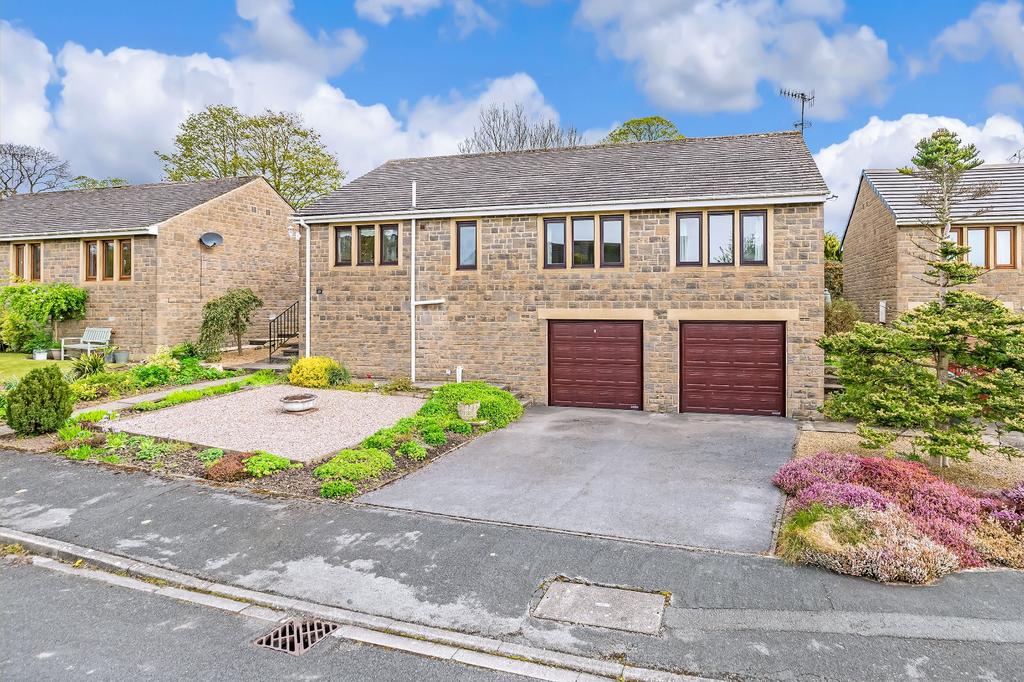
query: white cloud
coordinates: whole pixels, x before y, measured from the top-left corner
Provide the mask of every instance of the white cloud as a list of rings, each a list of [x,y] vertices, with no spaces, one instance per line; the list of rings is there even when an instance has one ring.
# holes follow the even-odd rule
[[[870,168],[894,168],[908,165],[914,153],[914,144],[941,127],[954,131],[966,142],[976,144],[984,161],[991,163],[1005,163],[1009,156],[1024,146],[1024,126],[1017,120],[1005,115],[994,115],[979,125],[969,125],[960,119],[922,114],[907,114],[896,120],[883,120],[873,116],[867,124],[851,133],[846,140],[823,148],[814,157],[831,191],[839,196],[826,204],[826,229],[842,235],[856,193],[862,170]]]
[[[866,99],[879,101],[885,96],[884,83],[891,69],[886,43],[867,26],[837,28],[826,33],[817,19],[828,20],[840,17],[844,5],[834,0],[747,0],[727,2],[723,0],[653,0],[649,2],[622,2],[618,0],[582,0],[578,16],[580,21],[598,34],[600,41],[615,57],[635,63],[641,88],[659,105],[689,111],[748,111],[759,105],[758,85],[765,81],[777,86],[817,90],[816,115],[831,120],[842,116],[849,104]]]
[[[444,5],[446,0],[355,0],[355,10],[358,16],[382,25],[387,25],[395,18],[400,15],[406,18],[421,16]],[[498,22],[483,7],[474,0],[449,0],[460,35],[465,36],[479,28],[493,29]]]
[[[233,105],[250,114],[266,108],[299,112],[318,131],[352,178],[393,157],[456,152],[458,143],[471,132],[481,107],[498,102],[522,102],[531,116],[557,119],[557,113],[548,105],[533,78],[521,73],[488,81],[469,93],[454,92],[404,105],[393,113],[386,105],[360,103],[326,80],[325,74],[347,65],[346,38],[312,37],[295,24],[290,15],[274,15],[288,4],[274,3],[254,7],[243,1],[242,16],[253,17],[251,34],[234,36],[233,44],[243,51],[233,58],[217,58],[204,53],[177,55],[123,47],[107,52],[68,42],[53,59],[43,44],[28,33],[0,23],[4,48],[16,48],[19,57],[17,69],[3,68],[3,121],[0,140],[43,144],[72,162],[74,172],[98,176],[123,176],[135,182],[159,179],[161,166],[152,151],[170,149],[179,123],[190,113],[218,103]],[[303,50],[295,54],[261,33],[260,22],[279,22]],[[52,76],[60,91],[52,107],[44,94]]]

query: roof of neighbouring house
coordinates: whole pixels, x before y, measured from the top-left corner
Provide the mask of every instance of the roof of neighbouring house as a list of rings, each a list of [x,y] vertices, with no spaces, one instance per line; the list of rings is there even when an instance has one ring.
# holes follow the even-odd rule
[[[0,240],[48,236],[74,236],[91,233],[123,233],[144,230],[252,181],[255,177],[232,177],[191,182],[169,182],[91,189],[52,191],[29,194],[18,194],[0,201]]]
[[[327,216],[412,212],[411,182],[417,181],[416,212],[514,207],[521,208],[595,204],[781,197],[824,197],[828,189],[801,134],[794,131],[613,145],[608,144],[568,148],[392,160],[302,208],[300,216]]]
[[[985,164],[965,173],[965,180],[967,184],[992,185],[996,188],[988,196],[956,204],[953,210],[953,217],[957,222],[970,223],[1016,222],[1024,220],[1024,164]],[[903,174],[897,169],[869,169],[863,171],[863,176],[896,218],[897,224],[919,224],[927,221],[934,216],[933,211],[921,203],[919,197],[930,189],[930,183],[917,177]]]

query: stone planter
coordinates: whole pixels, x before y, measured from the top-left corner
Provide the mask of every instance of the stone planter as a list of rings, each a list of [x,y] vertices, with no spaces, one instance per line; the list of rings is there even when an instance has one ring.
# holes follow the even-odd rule
[[[314,408],[317,401],[317,396],[313,394],[294,394],[280,398],[283,411],[291,413],[295,413],[304,412]]]
[[[47,360],[49,356],[49,349],[44,349],[42,350],[33,350],[33,360]]]
[[[112,353],[112,362],[116,364],[120,364],[127,363],[130,358],[130,351],[119,350]]]
[[[476,420],[480,404],[479,402],[465,403],[460,402],[457,406],[457,410],[460,418],[464,421],[471,422]]]

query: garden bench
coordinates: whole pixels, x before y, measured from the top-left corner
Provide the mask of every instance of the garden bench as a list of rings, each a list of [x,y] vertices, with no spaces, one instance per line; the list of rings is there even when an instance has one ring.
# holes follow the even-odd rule
[[[65,354],[67,350],[79,350],[84,351],[89,355],[94,350],[104,348],[109,345],[111,337],[111,328],[86,328],[83,334],[79,337],[61,337],[61,360],[65,360]],[[76,341],[73,343],[66,343],[69,341]]]

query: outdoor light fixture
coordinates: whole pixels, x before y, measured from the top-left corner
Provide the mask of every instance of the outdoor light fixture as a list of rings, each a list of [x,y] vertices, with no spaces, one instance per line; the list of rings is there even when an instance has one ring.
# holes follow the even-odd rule
[[[222,244],[223,242],[223,238],[221,234],[214,232],[208,232],[203,234],[199,237],[199,241],[208,248],[212,248]]]

